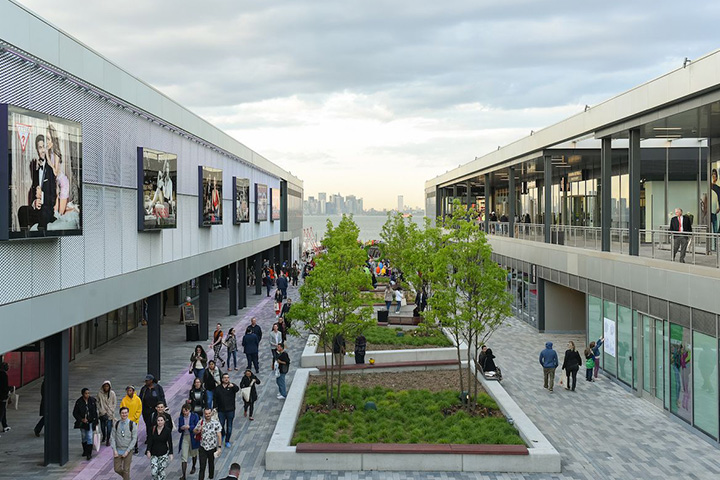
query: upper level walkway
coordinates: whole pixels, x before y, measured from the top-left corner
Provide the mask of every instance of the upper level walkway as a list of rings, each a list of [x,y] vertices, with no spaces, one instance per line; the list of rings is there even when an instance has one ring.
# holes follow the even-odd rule
[[[504,373],[503,385],[563,456],[563,472],[555,475],[487,474],[396,472],[267,472],[264,468],[264,454],[283,403],[276,399],[277,388],[269,368],[270,353],[264,340],[260,355],[261,381],[254,423],[240,415],[235,418],[232,447],[218,459],[216,478],[224,478],[232,461],[242,464],[242,479],[394,479],[485,479],[489,480],[536,479],[664,479],[668,478],[711,479],[720,475],[720,457],[717,446],[661,410],[634,396],[623,387],[606,378],[588,384],[579,373],[577,392],[568,392],[557,385],[552,395],[543,389],[538,353],[547,340],[555,342],[561,359],[568,340],[573,340],[580,349],[584,348],[582,335],[539,334],[523,322],[511,318],[491,339],[490,344]],[[38,419],[39,383],[22,389],[19,410],[9,410],[9,422],[13,429],[0,437],[0,479],[88,479],[107,480],[119,478],[112,470],[111,450],[105,446],[90,462],[80,460],[80,447],[76,432],[70,432],[70,462],[62,467],[41,467],[43,439],[34,437],[32,429]],[[78,359],[70,365],[71,402],[75,400],[83,386],[88,386],[94,394],[104,380],[110,379],[118,395],[129,382],[139,387],[145,374],[145,334],[142,328],[89,355]],[[167,316],[163,325],[162,380],[174,418],[190,385],[191,376],[186,373],[193,344],[184,342],[184,328]],[[228,326],[244,327],[252,315],[257,316],[263,331],[267,331],[275,318],[270,297],[248,295],[248,307],[237,317],[227,317],[227,289],[211,293],[211,325],[218,321]],[[144,456],[134,456],[132,479],[151,479],[149,462]],[[288,380],[289,388],[306,339],[292,339],[288,342],[290,355],[294,362]],[[175,479],[180,477],[180,461],[177,455],[168,467],[167,478]],[[232,372],[231,380],[238,382],[241,372]],[[298,290],[290,288],[289,295],[296,300]],[[239,368],[245,368],[244,360],[239,360]]]

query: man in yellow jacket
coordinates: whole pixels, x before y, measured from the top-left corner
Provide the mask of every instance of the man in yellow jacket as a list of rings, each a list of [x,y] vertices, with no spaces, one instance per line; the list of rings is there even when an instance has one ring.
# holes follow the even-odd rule
[[[135,387],[131,385],[126,387],[126,396],[122,400],[120,406],[128,408],[128,419],[134,422],[137,428],[139,424],[139,419],[142,413],[142,401],[135,393]],[[135,453],[138,453],[137,442],[135,448]]]

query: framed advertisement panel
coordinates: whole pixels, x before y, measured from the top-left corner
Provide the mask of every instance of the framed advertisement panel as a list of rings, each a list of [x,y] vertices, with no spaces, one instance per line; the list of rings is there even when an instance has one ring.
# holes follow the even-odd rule
[[[267,221],[268,217],[268,189],[267,185],[255,183],[255,222],[258,223],[262,222]]]
[[[6,133],[0,141],[0,150],[8,153],[7,161],[0,162],[0,190],[8,193],[9,208],[3,208],[0,217],[0,240],[34,238],[75,235],[82,235],[82,125],[77,122],[5,104],[0,107],[0,125],[4,124]]]
[[[222,174],[222,170],[210,167],[198,166],[199,192],[199,223],[201,227],[205,227],[222,224],[223,216]]]
[[[242,223],[246,223],[250,221],[250,180],[246,178],[233,177],[233,223],[237,225]]]
[[[177,228],[177,195],[176,190],[177,184],[177,155],[138,146],[137,151],[138,197],[138,231],[155,231],[168,228]]]
[[[271,214],[271,221],[279,221],[281,217],[280,212],[280,197],[281,197],[279,188],[271,188],[271,208],[270,206]]]

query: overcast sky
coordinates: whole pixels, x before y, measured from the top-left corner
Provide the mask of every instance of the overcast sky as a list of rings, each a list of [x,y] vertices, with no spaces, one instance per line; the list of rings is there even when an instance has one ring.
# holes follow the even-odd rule
[[[572,114],[680,66],[685,57],[696,58],[719,47],[717,31],[720,2],[696,2],[686,7],[677,2],[635,0],[595,2],[502,0],[390,1],[269,0],[155,1],[19,0],[24,5],[237,138],[241,142],[304,180],[306,197],[319,191],[363,196],[366,208],[394,208],[398,194],[404,195],[406,205],[423,205],[424,181]]]

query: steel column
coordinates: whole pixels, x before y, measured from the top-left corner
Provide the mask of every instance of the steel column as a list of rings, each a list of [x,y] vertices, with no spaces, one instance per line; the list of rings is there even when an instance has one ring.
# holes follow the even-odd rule
[[[45,424],[44,447],[44,465],[53,464],[65,465],[68,461],[69,453],[69,442],[68,438],[69,428],[69,375],[69,330],[66,329],[48,337],[44,340],[44,363],[45,367],[44,388],[44,414]]]
[[[641,186],[640,133],[640,129],[631,129],[629,132],[629,183],[629,216],[629,255],[639,256],[641,216],[640,195]]]
[[[612,193],[611,185],[612,169],[612,140],[609,136],[601,139],[601,251],[611,251],[611,238],[610,231],[612,219],[611,205]]]

